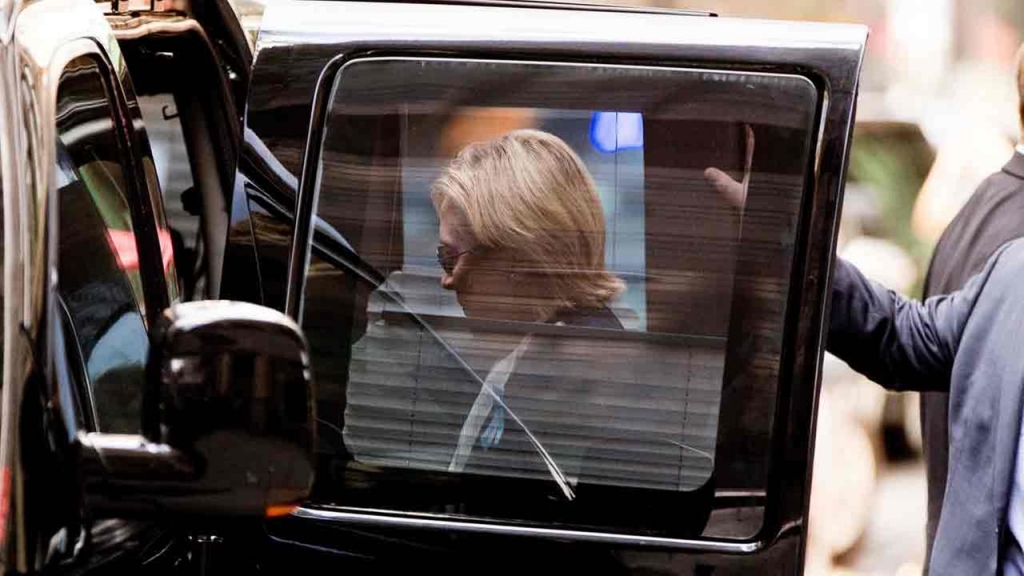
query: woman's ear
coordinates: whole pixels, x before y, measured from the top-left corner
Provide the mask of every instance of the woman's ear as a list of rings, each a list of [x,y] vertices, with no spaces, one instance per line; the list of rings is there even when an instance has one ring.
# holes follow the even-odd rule
[[[444,272],[441,278],[441,285],[443,289],[449,290],[453,290],[455,286],[455,281],[453,275],[448,273]]]

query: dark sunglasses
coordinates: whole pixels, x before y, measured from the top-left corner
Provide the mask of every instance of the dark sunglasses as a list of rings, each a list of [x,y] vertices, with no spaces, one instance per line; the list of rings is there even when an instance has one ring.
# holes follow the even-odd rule
[[[436,249],[438,263],[447,274],[451,275],[457,263],[459,258],[463,255],[473,251],[473,248],[460,252],[456,252],[454,249],[442,244],[437,246],[437,251]]]

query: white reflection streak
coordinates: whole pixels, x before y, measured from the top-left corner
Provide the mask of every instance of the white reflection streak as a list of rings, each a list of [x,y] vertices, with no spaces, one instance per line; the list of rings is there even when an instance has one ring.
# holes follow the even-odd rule
[[[714,459],[712,455],[706,452],[692,447],[677,441],[670,439],[663,439],[666,441],[681,448],[691,451],[706,458],[712,462],[713,465]]]

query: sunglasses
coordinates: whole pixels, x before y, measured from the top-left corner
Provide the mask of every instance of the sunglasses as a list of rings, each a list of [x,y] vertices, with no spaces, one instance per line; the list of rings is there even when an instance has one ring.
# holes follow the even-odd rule
[[[460,257],[465,254],[472,252],[473,248],[460,252],[456,252],[454,249],[442,244],[437,246],[436,252],[438,262],[441,267],[447,274],[451,275]]]

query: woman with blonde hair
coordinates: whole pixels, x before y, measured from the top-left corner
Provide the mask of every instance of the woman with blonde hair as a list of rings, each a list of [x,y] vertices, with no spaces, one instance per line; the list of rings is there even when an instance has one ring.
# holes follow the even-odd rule
[[[608,304],[624,290],[624,283],[605,268],[605,221],[594,181],[581,160],[565,142],[550,134],[534,130],[517,130],[492,140],[470,144],[447,166],[432,187],[431,196],[440,224],[438,255],[444,288],[454,291],[467,317],[488,320],[476,334],[456,327],[451,344],[435,331],[430,339],[408,331],[401,322],[373,322],[366,336],[353,349],[353,366],[348,385],[344,435],[347,450],[363,464],[435,469],[476,474],[555,480],[569,499],[588,459],[593,461],[593,440],[610,431],[609,406],[616,405],[607,375],[629,364],[630,345],[607,335],[624,328]],[[393,356],[392,350],[414,341],[416,353],[408,362]],[[597,328],[602,330],[574,330],[567,327]]]
[[[443,270],[442,287],[453,290],[468,317],[622,330],[622,325],[607,305],[624,290],[624,283],[605,268],[605,222],[596,186],[584,163],[565,142],[553,135],[535,130],[518,130],[489,141],[470,144],[460,152],[434,184],[431,196],[440,221],[438,260]],[[533,466],[522,460],[523,453],[540,460],[557,479],[577,474],[587,446],[580,442],[579,418],[586,414],[585,404],[594,391],[583,383],[587,375],[574,373],[566,359],[588,354],[567,340],[527,335],[521,339],[513,351],[491,367],[463,424],[448,471],[499,469],[521,473]],[[558,383],[537,369],[536,360],[542,356],[548,365],[560,365],[563,379]],[[512,439],[502,442],[507,414],[518,422]],[[544,397],[546,415],[531,407]],[[558,447],[553,455],[544,448],[545,438]],[[554,426],[549,416],[560,413]]]
[[[467,316],[527,321],[578,323],[622,329],[606,304],[624,291],[624,283],[605,269],[605,222],[595,184],[583,162],[565,142],[553,135],[535,130],[517,130],[493,140],[471,144],[463,149],[434,184],[431,196],[440,221],[439,262],[443,268],[442,287],[455,291]]]

